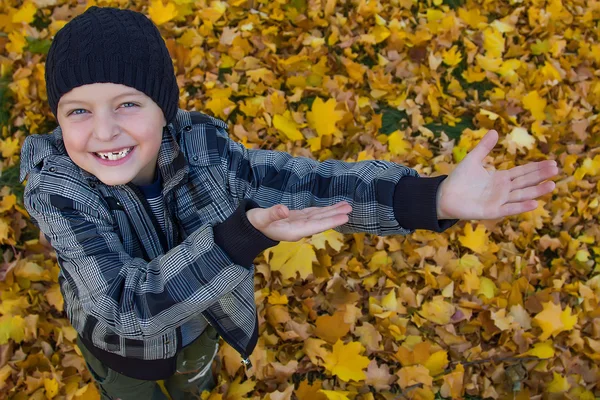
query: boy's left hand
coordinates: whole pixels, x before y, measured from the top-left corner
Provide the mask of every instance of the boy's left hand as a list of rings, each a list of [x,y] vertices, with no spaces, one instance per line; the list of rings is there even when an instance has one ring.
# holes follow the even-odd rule
[[[438,219],[476,219],[480,220],[501,218],[537,209],[537,203],[534,199],[550,192],[555,188],[555,183],[551,181],[539,183],[555,176],[558,172],[558,168],[553,160],[534,162],[507,170],[493,171],[486,170],[482,163],[484,159],[495,146],[498,139],[498,133],[491,129],[477,145],[456,167],[440,185],[437,194],[437,205]]]

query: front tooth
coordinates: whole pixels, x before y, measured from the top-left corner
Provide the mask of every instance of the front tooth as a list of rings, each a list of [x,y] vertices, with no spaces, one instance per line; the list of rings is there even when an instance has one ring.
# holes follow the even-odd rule
[[[110,160],[117,160],[124,157],[130,150],[131,149],[127,149],[123,151],[116,154],[112,153],[107,153],[109,154],[103,153],[97,153],[102,156],[102,158]]]

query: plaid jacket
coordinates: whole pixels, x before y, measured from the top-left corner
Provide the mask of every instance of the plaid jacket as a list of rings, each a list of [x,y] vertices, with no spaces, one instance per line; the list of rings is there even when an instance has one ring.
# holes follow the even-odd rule
[[[246,361],[256,345],[258,328],[254,298],[252,258],[243,252],[234,235],[217,242],[215,232],[247,201],[264,208],[283,203],[292,210],[315,206],[324,207],[346,199],[352,206],[349,221],[335,230],[342,233],[367,232],[383,236],[412,233],[417,227],[442,232],[458,220],[436,220],[435,195],[439,184],[446,176],[422,179],[414,169],[390,162],[374,160],[351,163],[338,160],[317,161],[277,151],[248,149],[229,138],[225,122],[200,113],[178,110],[176,120],[165,128],[158,159],[158,167],[163,179],[162,192],[165,202],[166,237],[161,230],[133,184],[108,186],[73,163],[64,148],[60,126],[48,135],[29,135],[21,150],[21,183],[27,178],[24,200],[27,211],[55,249],[60,267],[59,283],[65,302],[65,310],[72,325],[84,339],[106,352],[129,358],[155,360],[173,358],[181,348],[180,326],[201,313],[219,333]],[[234,261],[249,260],[245,266]]]

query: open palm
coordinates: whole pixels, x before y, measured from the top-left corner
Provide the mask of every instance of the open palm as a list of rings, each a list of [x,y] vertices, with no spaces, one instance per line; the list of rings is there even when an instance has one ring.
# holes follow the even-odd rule
[[[538,162],[533,162],[507,170],[489,171],[484,168],[483,161],[497,143],[498,133],[492,130],[487,133],[473,150],[465,157],[442,183],[439,190],[438,205],[439,214],[448,219],[496,219],[533,210],[538,207],[535,198],[542,196],[554,190],[556,184],[552,181],[542,182],[558,174],[558,169],[555,161],[549,160]]]
[[[348,214],[353,210],[349,203],[343,201],[331,206],[325,207],[311,207],[300,210],[289,210],[285,205],[279,204],[266,209],[260,208],[251,209],[246,212],[247,218],[254,227],[272,240],[294,242],[306,237],[340,226],[348,222],[349,217]]]

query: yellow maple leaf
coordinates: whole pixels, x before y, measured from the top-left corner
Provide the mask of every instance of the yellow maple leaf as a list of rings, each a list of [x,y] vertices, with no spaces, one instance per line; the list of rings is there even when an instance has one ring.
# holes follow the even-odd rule
[[[77,335],[77,331],[71,326],[64,326],[60,328],[62,329],[61,330],[64,338],[73,343],[75,343],[75,342]]]
[[[225,400],[240,400],[247,397],[243,397],[255,389],[256,382],[249,379],[242,383],[239,381],[243,378],[239,375],[229,386],[228,390],[225,396]]]
[[[547,388],[547,392],[552,393],[561,393],[566,392],[572,387],[568,382],[567,377],[561,375],[553,371],[553,380],[548,384]]]
[[[336,375],[341,379],[346,382],[353,380],[358,382],[364,380],[366,376],[363,369],[367,367],[370,362],[368,358],[360,355],[364,350],[362,345],[358,342],[351,342],[346,345],[339,339],[334,345],[332,353],[328,354],[325,359],[325,367],[332,375]]]
[[[311,362],[315,365],[322,365],[322,361],[328,356],[329,352],[321,346],[328,344],[324,340],[308,337],[304,343],[303,350],[309,358]]]
[[[481,70],[481,68],[477,66],[478,67],[470,67],[466,70],[462,72],[461,76],[469,83],[479,82],[483,81],[486,77],[486,72]]]
[[[94,383],[90,383],[78,389],[75,394],[74,400],[100,400],[100,395]]]
[[[517,59],[511,59],[509,60],[505,60],[502,64],[500,68],[498,69],[497,73],[504,77],[507,81],[511,83],[515,82],[519,79],[519,75],[517,74],[517,70],[521,65],[521,61]]]
[[[332,229],[316,234],[312,235],[310,239],[310,243],[317,249],[326,249],[325,243],[327,242],[331,248],[339,252],[344,244],[344,235]]]
[[[372,29],[371,33],[374,37],[377,44],[382,42],[390,36],[390,30],[384,26],[377,25]]]
[[[396,373],[399,377],[398,384],[403,390],[409,386],[415,385],[421,383],[426,386],[433,386],[433,380],[430,374],[428,369],[422,365],[414,365],[410,366],[403,367]]]
[[[393,259],[389,255],[387,251],[383,250],[379,250],[372,254],[371,258],[368,264],[369,269],[373,272],[381,268],[390,267],[393,263]]]
[[[11,242],[11,239],[9,238],[9,234],[12,229],[11,228],[8,222],[5,218],[0,218],[0,243],[6,243]]]
[[[547,39],[541,40],[538,38],[534,44],[533,42],[530,46],[531,52],[533,55],[540,55],[549,52],[551,48],[551,44],[550,43]]]
[[[443,376],[443,383],[440,389],[440,394],[445,398],[450,398],[455,399],[462,398],[464,389],[463,383],[464,381],[464,367],[460,362],[456,367],[452,373],[447,374]]]
[[[422,306],[419,314],[428,320],[438,324],[443,325],[450,323],[451,318],[455,311],[455,306],[452,304],[444,300],[443,296],[435,296],[432,301],[425,302]]]
[[[52,378],[53,379],[44,378],[44,382],[45,394],[47,399],[51,399],[55,397],[58,393],[59,389],[59,385],[56,379]]]
[[[148,13],[152,21],[157,25],[161,25],[169,21],[174,18],[178,15],[176,7],[173,3],[167,2],[166,7],[161,0],[151,0],[149,8]]]
[[[268,249],[265,252],[265,258],[269,260],[269,254],[274,254],[269,263],[272,271],[280,271],[284,280],[296,278],[296,271],[300,274],[300,279],[305,279],[313,272],[312,267],[312,263],[318,261],[313,247],[305,238],[297,242],[289,242],[281,241],[278,245]]]
[[[307,118],[310,127],[316,130],[319,136],[332,135],[337,129],[335,124],[343,118],[344,111],[335,110],[337,103],[335,99],[331,98],[325,102],[320,98],[316,98],[312,105],[311,110],[307,114]]]
[[[572,330],[577,322],[578,319],[577,314],[572,315],[571,312],[571,308],[572,307],[568,306],[561,313],[560,317],[562,324],[563,322],[563,327],[562,331],[565,331]]]
[[[600,173],[600,155],[596,155],[593,159],[586,157],[581,164],[581,167],[577,168],[574,174],[575,179],[579,180],[583,179],[586,175],[595,176]]]
[[[222,1],[211,1],[210,7],[204,7],[199,11],[199,15],[204,21],[208,21],[212,23],[216,22],[225,12],[227,8],[227,3]]]
[[[430,371],[430,375],[433,376],[439,375],[443,373],[449,362],[448,357],[447,351],[441,350],[432,354],[423,365]]]
[[[274,305],[283,305],[288,304],[288,299],[286,295],[284,293],[283,295],[278,292],[280,291],[272,291],[268,298],[268,303]]]
[[[511,326],[514,321],[511,315],[506,315],[506,309],[502,308],[496,312],[492,311],[491,313],[491,317],[494,322],[495,326],[496,326],[502,331],[510,329]]]
[[[542,304],[544,310],[537,314],[533,319],[542,330],[542,334],[540,335],[539,339],[543,341],[547,339],[551,336],[555,337],[561,332],[573,329],[574,326],[577,321],[577,315],[572,316],[570,306],[567,306],[565,310],[562,310],[560,305],[550,301]]]
[[[25,320],[20,316],[3,315],[5,316],[0,317],[0,345],[8,343],[8,340],[11,339],[18,343],[22,342],[25,336]]]
[[[503,63],[503,59],[499,57],[492,57],[488,55],[483,56],[479,53],[476,57],[477,65],[485,71],[496,72],[498,71]]]
[[[334,343],[347,334],[352,326],[344,321],[344,311],[339,310],[332,315],[322,315],[317,318],[315,322],[315,328],[313,332],[313,335],[325,340],[330,343]]]
[[[457,45],[453,46],[448,50],[444,51],[443,56],[442,56],[444,64],[448,65],[452,67],[453,67],[459,64],[462,60],[462,56],[458,49]]]
[[[523,99],[523,104],[524,108],[531,112],[534,118],[539,121],[542,121],[546,119],[545,109],[547,104],[547,100],[540,96],[537,90],[528,93]]]
[[[10,158],[14,155],[19,153],[20,148],[19,144],[19,140],[20,139],[16,138],[9,137],[2,141],[2,157],[6,158]]]
[[[534,147],[536,141],[534,136],[528,133],[526,129],[521,127],[515,127],[506,137],[505,144],[509,153],[515,154],[516,150],[517,149],[521,150],[525,148],[530,149]]]
[[[14,276],[27,279],[31,281],[35,281],[50,280],[50,276],[49,271],[43,268],[39,265],[32,261],[20,260],[14,270]]]
[[[352,392],[349,391],[327,390],[319,389],[318,392],[322,393],[326,396],[328,400],[348,400],[350,399],[346,396]]]
[[[484,37],[483,46],[486,51],[486,55],[493,58],[500,58],[505,49],[505,40],[502,33],[499,30],[492,26],[484,30],[483,35]]]
[[[1,201],[0,202],[0,213],[5,212],[10,210],[15,206],[16,202],[16,196],[13,194],[9,194],[4,196],[3,196]]]
[[[555,352],[552,341],[546,341],[544,342],[536,343],[533,348],[526,352],[524,355],[529,355],[538,357],[542,359],[546,359],[554,357]]]
[[[459,240],[462,245],[472,250],[477,253],[483,253],[487,251],[489,246],[489,241],[485,226],[481,224],[477,224],[477,227],[475,231],[473,231],[473,227],[470,222],[465,224],[464,235],[459,236]]]
[[[290,140],[295,141],[304,139],[304,137],[298,128],[298,125],[292,118],[289,110],[286,110],[283,115],[276,114],[273,118],[273,126],[281,132],[285,134]]]
[[[494,282],[488,278],[486,277],[481,277],[480,280],[480,285],[478,293],[478,295],[482,295],[489,299],[491,299],[496,296],[495,295],[497,288]]]
[[[256,117],[260,110],[264,109],[265,97],[263,96],[257,96],[245,99],[243,103],[240,104],[240,109],[246,116],[251,117]]]
[[[215,116],[226,119],[229,114],[236,108],[236,104],[232,102],[229,98],[231,96],[232,90],[231,88],[217,88],[211,90],[209,96],[210,96],[210,100],[206,102],[205,107],[213,112]]]
[[[6,292],[8,293],[3,293],[2,300],[0,303],[0,314],[4,315],[9,314],[21,314],[22,311],[28,308],[30,304],[27,296],[21,296],[16,293],[10,292]]]
[[[551,14],[552,18],[552,19],[556,20],[560,18],[563,13],[564,7],[561,0],[550,0],[546,8],[546,11]]]
[[[464,271],[462,278],[462,282],[460,285],[460,289],[465,293],[471,294],[475,290],[479,290],[481,285],[480,279],[476,272],[471,270]]]
[[[345,67],[347,72],[351,79],[357,82],[362,84],[364,80],[364,75],[367,69],[367,67],[361,64],[355,62],[346,57],[342,57],[342,63]]]
[[[551,82],[562,82],[563,78],[564,71],[560,72],[553,64],[546,61],[545,65],[540,70],[540,74],[544,79],[544,83]]]
[[[35,5],[29,2],[24,2],[17,12],[12,16],[12,23],[21,23],[30,24],[33,22],[35,13],[38,11]]]
[[[481,15],[481,11],[477,8],[466,9],[462,7],[458,9],[458,17],[466,23],[472,28],[477,28],[481,26],[485,26],[487,23],[487,17]]]
[[[54,284],[47,290],[46,290],[44,294],[49,304],[54,307],[62,313],[64,305],[64,300],[62,295],[60,291],[60,288],[58,284]]]
[[[411,150],[411,146],[409,142],[405,140],[404,132],[397,130],[393,132],[388,136],[388,147],[391,153],[398,155],[402,155],[406,154]]]
[[[27,43],[24,35],[16,31],[8,33],[8,37],[10,41],[6,46],[6,51],[21,54],[23,50]]]

